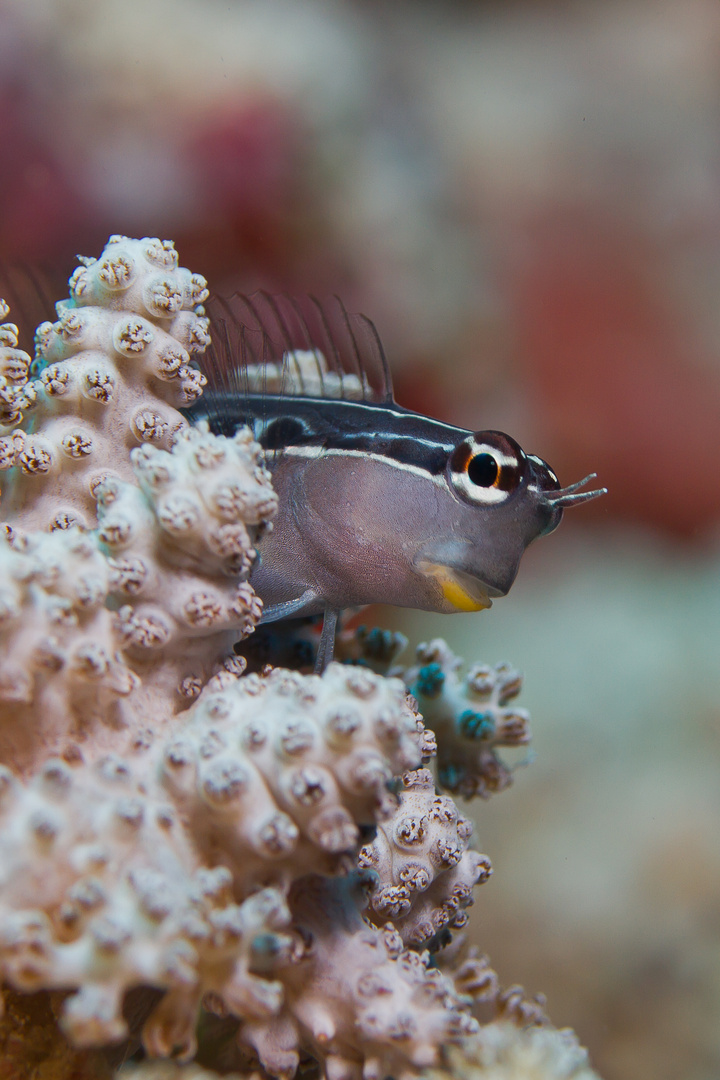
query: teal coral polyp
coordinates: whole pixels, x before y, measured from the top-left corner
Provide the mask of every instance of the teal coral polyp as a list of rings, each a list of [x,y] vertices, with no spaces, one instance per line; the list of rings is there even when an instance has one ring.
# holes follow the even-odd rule
[[[436,698],[441,691],[445,680],[445,675],[440,664],[435,662],[424,665],[419,671],[416,680],[411,690],[418,696],[425,698]]]

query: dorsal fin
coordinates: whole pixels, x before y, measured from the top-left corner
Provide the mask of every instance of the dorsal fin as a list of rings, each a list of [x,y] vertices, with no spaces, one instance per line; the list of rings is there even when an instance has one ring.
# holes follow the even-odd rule
[[[18,326],[19,334],[19,346],[32,356],[35,330],[39,324],[45,321],[54,322],[57,318],[54,301],[55,296],[67,295],[67,284],[65,279],[44,270],[23,262],[8,263],[0,261],[0,297],[6,300],[10,308],[9,320]]]
[[[390,373],[378,334],[372,322],[363,315],[348,312],[339,297],[334,296],[324,303],[312,296],[294,297],[261,291],[250,295],[237,293],[228,298],[213,296],[206,306],[211,323],[212,345],[201,361],[207,379],[209,395],[214,398],[214,410],[232,410],[236,421],[243,418],[243,400],[247,395],[268,394],[388,403],[393,401]]]

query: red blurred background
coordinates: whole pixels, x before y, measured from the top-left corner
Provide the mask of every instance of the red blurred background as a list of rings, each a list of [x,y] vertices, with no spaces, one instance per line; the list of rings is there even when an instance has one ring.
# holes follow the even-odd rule
[[[98,251],[111,231],[172,235],[186,264],[205,273],[216,288],[244,285],[304,291],[337,289],[378,321],[398,375],[398,396],[412,407],[432,402],[441,415],[476,428],[497,404],[569,481],[594,468],[611,490],[606,502],[587,513],[635,521],[693,542],[714,534],[720,512],[720,461],[709,451],[720,409],[720,334],[713,288],[720,265],[718,122],[720,11],[712,1],[602,3],[329,5],[182,3],[125,4],[7,0],[0,7],[0,258],[44,263],[68,273],[76,251]]]

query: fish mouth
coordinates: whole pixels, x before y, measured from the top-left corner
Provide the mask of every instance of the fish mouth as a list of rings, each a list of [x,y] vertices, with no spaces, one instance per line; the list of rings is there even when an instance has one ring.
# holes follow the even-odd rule
[[[434,578],[441,590],[445,600],[454,611],[472,612],[487,609],[492,606],[491,594],[495,596],[503,595],[500,591],[464,571],[448,565],[424,560],[418,564],[418,570],[426,576]]]

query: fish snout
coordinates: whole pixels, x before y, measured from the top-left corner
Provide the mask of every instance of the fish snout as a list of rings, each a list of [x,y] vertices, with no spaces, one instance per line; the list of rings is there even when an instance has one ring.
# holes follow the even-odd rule
[[[547,492],[558,490],[560,489],[560,484],[556,475],[547,462],[543,459],[536,455],[528,455],[527,458],[530,469],[531,485],[537,487],[540,491]]]
[[[560,490],[560,484],[557,476],[545,460],[535,455],[527,455],[530,474],[528,489],[536,494],[537,502],[537,521],[538,527],[536,535],[541,536],[553,532],[559,525],[563,515],[562,505],[553,504],[552,493]]]

